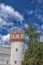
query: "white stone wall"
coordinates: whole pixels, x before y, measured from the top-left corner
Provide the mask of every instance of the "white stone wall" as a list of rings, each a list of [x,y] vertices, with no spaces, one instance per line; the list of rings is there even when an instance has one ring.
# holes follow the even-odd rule
[[[10,60],[11,65],[21,65],[21,61],[23,60],[24,52],[24,42],[12,42],[11,45],[11,59],[10,57],[11,62]],[[14,62],[17,61],[17,63]],[[17,51],[15,50],[18,49]]]
[[[10,47],[6,47],[0,46],[0,65],[10,65],[10,53],[11,55],[10,51],[11,51]]]

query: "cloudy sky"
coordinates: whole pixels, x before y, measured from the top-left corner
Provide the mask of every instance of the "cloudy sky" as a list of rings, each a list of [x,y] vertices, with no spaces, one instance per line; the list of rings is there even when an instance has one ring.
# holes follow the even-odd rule
[[[38,32],[42,35],[40,37],[42,42],[43,40],[43,0],[0,0],[0,45],[2,43],[6,43],[6,45],[9,39],[9,32],[11,29],[12,28],[16,27],[14,26],[23,27],[27,27],[27,24],[32,24],[33,26],[37,26],[38,28]]]

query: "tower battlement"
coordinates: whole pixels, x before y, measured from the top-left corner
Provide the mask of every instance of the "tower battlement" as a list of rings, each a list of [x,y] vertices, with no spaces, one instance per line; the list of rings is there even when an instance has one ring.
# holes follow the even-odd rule
[[[14,32],[13,30],[10,34],[10,42],[16,42],[14,41],[18,42],[19,41],[24,42],[24,31],[20,31],[16,30]]]

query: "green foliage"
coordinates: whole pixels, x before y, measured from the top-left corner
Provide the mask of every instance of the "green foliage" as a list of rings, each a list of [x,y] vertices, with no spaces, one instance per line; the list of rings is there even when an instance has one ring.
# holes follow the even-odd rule
[[[37,43],[39,40],[40,39],[39,34],[37,31],[37,27],[30,25],[29,25],[27,29],[26,28],[25,32],[29,37],[29,43]]]
[[[25,53],[24,59],[22,63],[22,65],[43,65],[43,44],[39,43],[37,44],[31,44],[28,48]]]
[[[25,52],[24,60],[22,61],[22,65],[43,65],[43,43],[39,43],[40,37],[39,38],[39,33],[37,31],[37,27],[32,27],[34,26],[30,25],[29,24],[28,29],[25,30],[25,33],[28,34],[29,38],[29,43],[28,41],[29,45],[28,43],[28,48]],[[34,43],[34,44],[33,45],[33,43]]]

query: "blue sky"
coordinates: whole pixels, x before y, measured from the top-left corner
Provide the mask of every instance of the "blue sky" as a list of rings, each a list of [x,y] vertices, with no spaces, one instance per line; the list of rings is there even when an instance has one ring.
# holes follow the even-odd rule
[[[28,24],[32,24],[33,26],[37,26],[38,27],[38,31],[41,35],[40,38],[41,36],[41,40],[43,40],[43,0],[0,0],[0,43],[2,41],[4,41],[2,42],[7,41],[6,43],[7,43],[9,39],[9,33],[10,29],[16,26],[21,27],[27,27]],[[7,40],[7,39],[8,39],[8,40]]]

